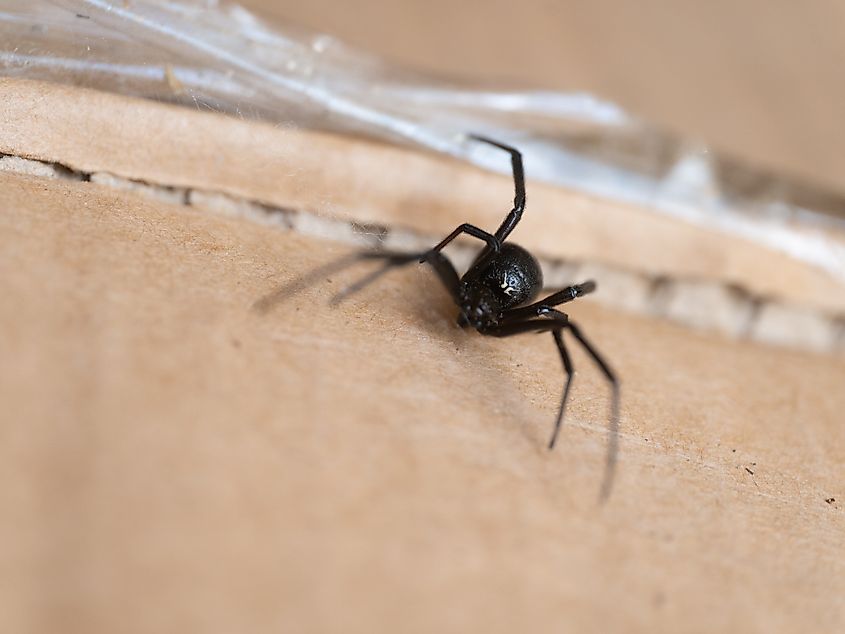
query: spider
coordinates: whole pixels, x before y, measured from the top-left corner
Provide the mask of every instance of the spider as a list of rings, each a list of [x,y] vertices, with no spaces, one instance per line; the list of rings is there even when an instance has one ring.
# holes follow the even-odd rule
[[[331,301],[335,304],[367,285],[389,270],[417,261],[431,266],[459,309],[457,324],[463,328],[473,328],[484,336],[506,337],[527,333],[550,332],[561,357],[565,378],[561,400],[548,448],[553,450],[560,431],[574,373],[574,368],[562,334],[567,330],[594,361],[612,387],[608,448],[600,497],[603,501],[609,496],[614,475],[618,440],[619,382],[613,370],[567,314],[555,308],[596,290],[596,282],[589,281],[569,286],[538,301],[534,301],[542,288],[542,272],[538,262],[527,250],[506,240],[521,220],[526,201],[522,155],[514,148],[483,136],[469,135],[470,139],[491,145],[510,154],[515,188],[514,205],[494,234],[468,223],[461,224],[430,250],[420,253],[400,253],[381,251],[358,253],[355,259],[376,259],[385,261],[381,268],[341,291]],[[483,241],[485,246],[461,278],[451,262],[441,251],[462,233]]]

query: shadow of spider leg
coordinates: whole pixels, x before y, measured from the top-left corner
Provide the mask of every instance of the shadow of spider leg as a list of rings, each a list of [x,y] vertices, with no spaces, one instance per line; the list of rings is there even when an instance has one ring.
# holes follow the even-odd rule
[[[437,250],[429,250],[421,253],[367,252],[358,254],[357,261],[370,260],[383,260],[382,265],[346,287],[333,296],[330,301],[330,305],[336,305],[355,293],[361,290],[378,279],[383,275],[393,269],[417,262],[423,262],[431,265],[438,277],[453,299],[457,301],[460,282],[460,278],[450,260]]]

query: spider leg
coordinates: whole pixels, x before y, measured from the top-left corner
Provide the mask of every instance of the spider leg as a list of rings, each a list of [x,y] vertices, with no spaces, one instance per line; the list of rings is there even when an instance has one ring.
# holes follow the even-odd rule
[[[560,353],[565,372],[567,376],[559,409],[552,436],[549,443],[549,450],[554,448],[561,426],[570,389],[574,373],[574,369],[563,339],[561,330],[553,330],[552,333]]]
[[[340,291],[331,299],[330,304],[336,305],[353,294],[361,290],[392,269],[407,265],[415,261],[427,262],[431,265],[440,280],[449,293],[453,300],[457,302],[460,280],[455,268],[447,257],[437,251],[427,251],[423,253],[412,253],[378,252],[358,253],[358,260],[384,260],[383,265]]]
[[[620,401],[620,388],[618,379],[612,369],[589,341],[584,336],[578,327],[570,321],[569,328],[573,335],[579,342],[599,367],[611,385],[612,393],[608,448],[603,481],[601,486],[600,499],[605,502],[610,495],[615,474],[618,449],[619,409]]]
[[[508,152],[511,156],[512,170],[515,189],[514,207],[496,231],[495,236],[500,243],[504,241],[520,221],[526,201],[523,162],[521,153],[514,148],[483,136],[471,134],[469,138],[488,144]]]
[[[486,328],[480,332],[485,335],[500,337],[506,337],[529,332],[537,332],[552,331],[560,353],[567,376],[558,417],[549,447],[553,449],[562,421],[574,370],[561,335],[562,330],[569,329],[588,354],[598,366],[611,385],[611,411],[609,425],[609,436],[603,480],[600,491],[600,501],[607,501],[611,491],[615,475],[618,450],[619,410],[620,392],[618,379],[613,371],[596,349],[585,337],[578,326],[569,321],[565,313],[552,309],[547,309],[543,314],[549,318],[527,319],[523,321],[515,321]]]
[[[557,439],[563,418],[574,373],[574,368],[562,336],[562,330],[569,325],[568,316],[564,313],[553,309],[549,309],[543,314],[547,315],[552,319],[534,319],[508,323],[500,326],[484,333],[503,337],[533,331],[541,332],[550,329],[560,354],[566,376],[561,402],[548,448],[553,449]]]
[[[464,233],[485,241],[486,245],[465,275],[470,278],[479,271],[492,255],[500,250],[501,245],[520,221],[525,205],[525,190],[524,173],[521,153],[512,147],[482,136],[469,134],[469,138],[486,143],[506,151],[511,155],[512,166],[515,189],[514,206],[495,233],[491,234],[473,225],[466,223],[461,225],[434,247],[431,251],[439,252],[459,235]]]
[[[596,285],[594,281],[590,280],[583,283],[569,286],[543,299],[529,305],[505,311],[500,316],[500,320],[509,321],[523,319],[528,317],[541,316],[553,312],[557,313],[559,311],[552,311],[553,307],[573,300],[595,291]]]
[[[429,251],[424,252],[419,258],[419,262],[422,263],[426,261],[426,255],[430,253],[438,253],[446,246],[461,234],[464,233],[485,241],[487,245],[484,250],[484,254],[490,251],[499,252],[501,241],[495,236],[469,223],[465,223],[459,226],[439,243]]]

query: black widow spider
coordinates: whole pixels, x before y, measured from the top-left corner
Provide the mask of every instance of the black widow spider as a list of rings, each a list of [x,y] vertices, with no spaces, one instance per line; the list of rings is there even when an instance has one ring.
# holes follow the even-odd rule
[[[505,241],[521,219],[526,201],[522,155],[514,148],[482,136],[470,135],[469,138],[492,145],[510,153],[515,189],[514,206],[494,234],[467,223],[460,225],[433,248],[422,253],[410,254],[379,251],[358,254],[357,259],[384,259],[384,266],[340,292],[334,299],[333,304],[361,289],[392,268],[408,264],[416,260],[430,264],[460,310],[457,323],[464,328],[471,326],[483,335],[505,337],[531,332],[551,332],[561,357],[566,376],[560,406],[548,448],[554,448],[560,429],[574,373],[574,369],[562,335],[567,329],[595,362],[611,385],[612,397],[608,449],[600,499],[606,499],[610,492],[614,475],[618,440],[619,382],[613,370],[567,315],[555,307],[595,291],[595,281],[588,281],[567,287],[539,301],[528,303],[536,297],[542,288],[542,273],[538,262],[526,249]],[[486,245],[464,275],[460,277],[449,259],[440,251],[457,237],[464,233],[484,241]]]

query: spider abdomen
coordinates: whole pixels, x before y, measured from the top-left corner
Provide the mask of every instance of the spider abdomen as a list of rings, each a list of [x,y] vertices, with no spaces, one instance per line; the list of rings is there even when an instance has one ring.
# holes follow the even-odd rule
[[[477,283],[487,288],[497,299],[503,309],[510,308],[529,301],[537,296],[542,287],[542,273],[538,262],[530,253],[521,247],[512,243],[506,243],[501,246],[500,251],[494,255],[479,273],[476,279]]]

